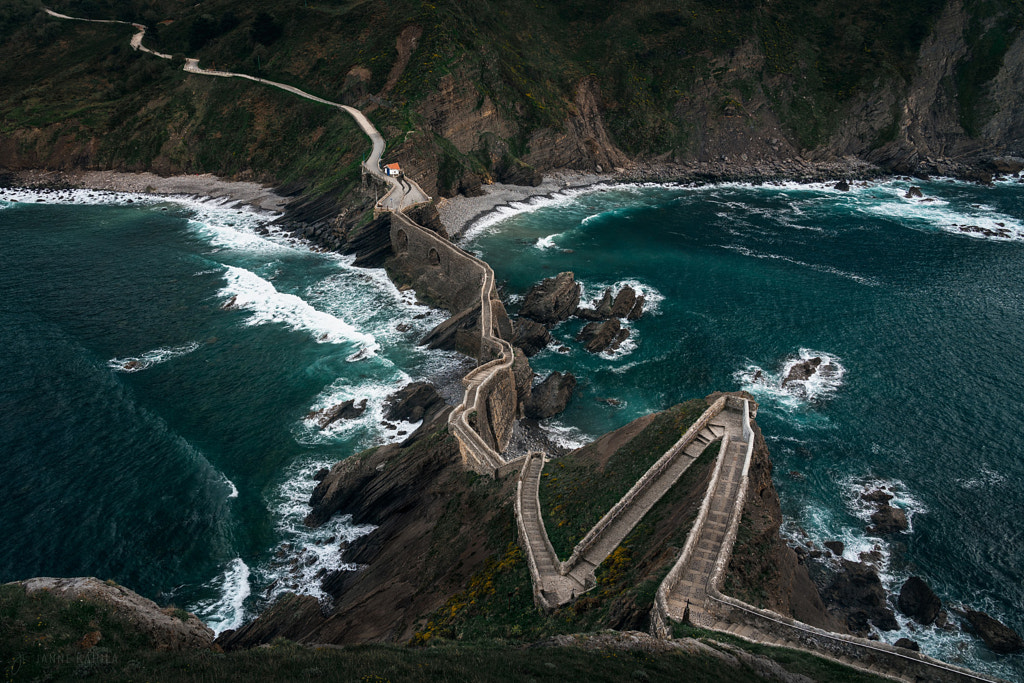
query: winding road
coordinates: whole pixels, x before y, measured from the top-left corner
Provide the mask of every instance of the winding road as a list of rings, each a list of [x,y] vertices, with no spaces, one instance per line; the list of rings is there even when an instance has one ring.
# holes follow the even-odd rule
[[[284,90],[300,97],[345,111],[353,118],[359,127],[371,140],[372,150],[363,163],[366,171],[388,185],[389,190],[383,198],[378,201],[377,208],[383,211],[401,211],[413,205],[430,201],[430,197],[412,180],[404,176],[396,177],[389,176],[381,170],[380,161],[386,146],[384,138],[363,113],[357,109],[313,95],[293,86],[241,73],[202,69],[197,58],[186,58],[183,70],[189,73],[213,77],[245,79]],[[149,49],[142,44],[147,28],[141,24],[116,20],[89,19],[69,16],[44,8],[45,13],[55,18],[94,23],[132,25],[136,30],[130,41],[131,48],[160,58],[170,60],[173,56]]]

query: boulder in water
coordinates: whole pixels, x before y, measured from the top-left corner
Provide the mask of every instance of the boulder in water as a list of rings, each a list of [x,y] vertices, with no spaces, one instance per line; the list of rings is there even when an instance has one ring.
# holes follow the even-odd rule
[[[897,606],[901,612],[923,625],[929,625],[935,621],[941,610],[941,601],[924,580],[916,576],[912,576],[903,584],[898,597]]]
[[[850,191],[850,187],[849,183],[844,180],[840,181],[833,186],[833,190],[834,189],[841,191],[846,192]]]
[[[416,382],[410,384],[386,398],[385,419],[395,421],[417,422],[421,420],[426,420],[437,412],[444,409],[445,403],[435,387],[427,382]]]
[[[923,198],[923,193],[920,188],[916,186],[911,186],[903,197],[908,198]]]
[[[577,310],[579,304],[581,288],[579,284],[575,282],[573,272],[561,272],[554,278],[547,278],[533,287],[528,293],[520,311],[520,315],[546,325],[552,325],[565,320]]]
[[[821,357],[815,357],[798,362],[793,365],[781,385],[785,388],[790,382],[797,381],[805,381],[811,378],[817,372],[823,361]]]
[[[599,353],[606,350],[615,350],[629,335],[629,329],[623,329],[617,318],[612,318],[604,322],[593,322],[586,325],[577,336],[577,340],[583,342],[587,351],[591,353]]]
[[[906,514],[901,508],[895,507],[888,504],[885,504],[872,514],[871,519],[873,526],[869,527],[868,532],[876,534],[886,534],[905,531],[909,528],[909,526]]]
[[[842,557],[845,550],[845,545],[842,541],[834,540],[826,541],[822,544],[833,553],[836,557]]]
[[[598,321],[608,320],[612,316],[613,304],[613,299],[611,289],[606,288],[600,300],[595,300],[593,308],[577,308],[575,315],[580,318],[587,320]]]
[[[640,319],[643,315],[645,302],[645,297],[641,295],[637,296],[634,304],[627,316],[627,319],[631,321]]]
[[[894,644],[897,647],[917,652],[920,651],[920,647],[918,643],[908,638],[903,637],[897,640]]]
[[[1010,654],[1024,651],[1024,639],[1012,629],[984,612],[967,609],[964,614],[972,630],[977,633],[991,650],[999,654]]]
[[[512,344],[522,349],[525,355],[529,357],[534,355],[546,347],[552,341],[552,337],[546,326],[527,318],[520,317],[516,320]]]
[[[563,411],[567,405],[577,384],[575,376],[570,373],[561,373],[556,371],[551,373],[546,379],[532,389],[531,397],[525,402],[524,411],[526,417],[534,419],[545,419],[553,416]]]
[[[630,286],[625,286],[617,294],[612,305],[611,316],[618,318],[626,318],[633,309],[637,299],[635,291]]]
[[[855,634],[863,636],[869,634],[871,624],[882,630],[897,630],[899,626],[894,614],[887,604],[885,591],[876,570],[864,563],[841,560],[842,569],[822,594],[823,599],[836,612],[844,617],[847,627]]]
[[[367,403],[367,399],[364,399],[357,404],[353,398],[336,405],[319,411],[312,411],[307,417],[315,420],[317,424],[321,429],[325,429],[336,421],[343,419],[353,419],[362,415],[365,410]]]

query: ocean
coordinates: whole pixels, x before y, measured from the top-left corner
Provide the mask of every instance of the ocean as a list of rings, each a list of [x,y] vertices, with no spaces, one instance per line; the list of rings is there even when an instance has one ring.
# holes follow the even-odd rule
[[[646,296],[647,314],[629,326],[631,339],[616,352],[591,356],[574,338],[585,322],[571,318],[552,331],[557,341],[530,361],[539,374],[569,370],[579,377],[578,392],[566,412],[544,424],[553,437],[572,447],[640,416],[716,390],[747,390],[759,400],[758,420],[771,452],[789,541],[821,550],[824,540],[843,540],[847,560],[874,551],[884,584],[895,593],[910,574],[921,575],[946,603],[984,610],[1024,633],[1024,524],[1024,427],[1020,424],[1024,367],[1024,187],[1015,178],[990,188],[943,180],[893,180],[854,184],[848,193],[826,185],[611,186],[563,192],[500,208],[471,225],[466,245],[490,263],[513,306],[537,280],[570,270],[583,285],[583,304],[628,284]],[[972,638],[931,627],[915,627],[898,614],[902,629],[881,634],[888,643],[905,636],[918,641],[926,653],[1015,680],[1024,680],[1024,656],[996,657]],[[865,532],[872,509],[859,495],[877,486],[886,486],[909,517],[909,531],[880,539]],[[834,367],[829,376],[781,386],[794,362],[816,356]],[[912,186],[920,187],[922,197],[906,197]]]
[[[416,425],[381,423],[384,398],[408,382],[429,377],[460,360],[453,353],[419,349],[414,342],[445,316],[416,303],[412,292],[399,292],[382,271],[353,268],[349,257],[318,253],[267,226],[271,218],[234,205],[87,191],[43,193],[0,190],[0,349],[0,529],[0,581],[50,575],[90,575],[115,580],[154,600],[193,610],[218,632],[238,625],[276,595],[288,589],[321,597],[318,577],[341,566],[336,545],[371,530],[340,516],[314,532],[302,526],[316,471],[370,446],[399,439]],[[321,429],[308,414],[350,398],[369,400],[364,415]]]
[[[790,543],[807,545],[842,539],[848,560],[874,551],[883,581],[894,592],[911,573],[922,576],[947,604],[967,604],[1024,631],[1020,514],[1024,511],[1024,432],[1018,422],[1024,351],[1024,186],[1008,181],[989,188],[955,182],[892,180],[855,184],[849,193],[824,185],[606,186],[562,192],[501,208],[474,223],[465,244],[492,264],[512,311],[533,283],[568,269],[583,283],[585,303],[629,283],[646,297],[647,313],[629,326],[631,339],[613,354],[590,355],[574,339],[583,321],[569,320],[553,330],[558,342],[530,360],[538,373],[571,370],[580,381],[567,412],[542,424],[554,440],[574,446],[649,412],[718,390],[746,389],[760,401],[758,420],[771,450]],[[315,471],[364,448],[398,438],[416,425],[382,425],[382,399],[404,383],[433,376],[460,362],[456,354],[420,349],[415,340],[444,318],[391,285],[382,271],[352,268],[350,258],[315,251],[269,226],[272,217],[224,203],[83,191],[52,193],[0,190],[0,349],[0,525],[0,582],[42,575],[93,575],[118,581],[153,599],[194,610],[217,631],[238,625],[281,591],[294,590],[321,597],[317,577],[339,567],[336,543],[370,531],[341,516],[314,532],[301,526]],[[899,615],[901,631],[881,634],[889,642],[908,635],[932,655],[1014,680],[1024,680],[1024,657],[995,657],[968,635],[912,626]],[[858,495],[874,486],[888,486],[911,520],[908,532],[880,539],[865,532],[871,510]],[[308,414],[350,398],[369,399],[365,415],[320,431]],[[781,386],[793,362],[818,355],[836,368],[827,378]],[[905,197],[914,184],[924,196]]]

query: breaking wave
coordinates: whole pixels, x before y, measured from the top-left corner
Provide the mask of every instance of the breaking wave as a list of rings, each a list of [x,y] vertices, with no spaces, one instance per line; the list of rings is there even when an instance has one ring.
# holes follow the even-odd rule
[[[147,369],[157,364],[162,363],[177,357],[185,355],[197,350],[201,345],[197,342],[191,342],[187,344],[175,347],[159,348],[145,353],[137,357],[114,358],[107,362],[107,366],[115,371],[128,373],[137,372]]]

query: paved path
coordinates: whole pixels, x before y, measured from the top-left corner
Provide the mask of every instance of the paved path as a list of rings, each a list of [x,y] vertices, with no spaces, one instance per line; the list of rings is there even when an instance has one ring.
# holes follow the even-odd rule
[[[669,616],[678,621],[682,620],[687,604],[690,608],[690,618],[693,623],[703,623],[704,605],[707,598],[706,586],[715,568],[716,562],[721,554],[736,500],[744,483],[743,472],[747,444],[742,439],[742,428],[736,415],[736,425],[730,431],[730,440],[725,453],[720,453],[721,463],[719,477],[712,495],[707,518],[688,561],[678,582],[668,594]]]
[[[337,108],[348,113],[371,141],[373,148],[363,164],[365,170],[389,186],[389,191],[378,203],[378,209],[389,211],[401,211],[416,204],[431,200],[414,181],[406,177],[396,178],[387,175],[381,170],[380,161],[385,148],[385,140],[363,113],[352,107],[321,98],[289,85],[241,73],[204,69],[199,66],[199,59],[187,58],[183,68],[187,72],[199,75],[227,78],[241,78],[281,89],[309,100]],[[45,8],[46,13],[55,18],[96,23],[132,25],[137,31],[130,40],[130,46],[135,50],[144,52],[163,59],[172,59],[171,55],[157,52],[145,47],[142,42],[147,28],[142,24],[113,20],[86,19],[65,15]]]
[[[539,500],[539,485],[544,458],[533,453],[523,468],[516,509],[520,522],[522,541],[531,560],[531,572],[543,606],[550,608],[567,602],[595,585],[595,571],[675,483],[710,443],[730,433],[737,439],[742,435],[742,419],[738,411],[725,409],[725,398],[708,409],[699,419],[648,471],[584,537],[566,562],[559,562],[546,533]]]

